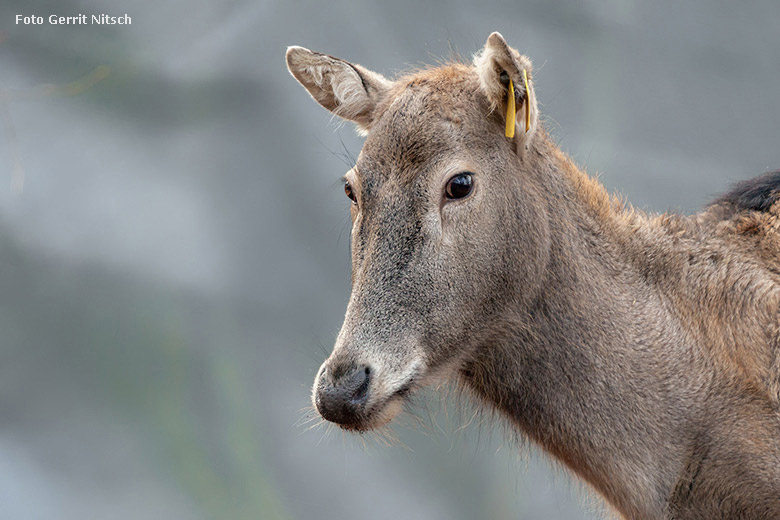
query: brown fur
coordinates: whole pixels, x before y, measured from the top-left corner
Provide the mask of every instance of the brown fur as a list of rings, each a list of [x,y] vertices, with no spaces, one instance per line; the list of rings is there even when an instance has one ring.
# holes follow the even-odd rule
[[[338,385],[343,366],[372,366],[368,400],[351,429],[368,430],[390,421],[411,391],[437,378],[458,378],[481,402],[505,416],[512,424],[600,492],[627,519],[779,518],[780,506],[780,202],[767,201],[761,210],[750,209],[739,196],[725,197],[694,216],[642,214],[609,195],[600,184],[579,170],[550,140],[535,115],[530,133],[519,126],[514,140],[503,135],[506,90],[498,90],[500,72],[508,72],[517,86],[517,74],[531,62],[509,47],[496,32],[474,65],[448,65],[399,78],[378,96],[360,98],[360,111],[339,109],[341,114],[355,113],[368,136],[355,168],[346,175],[358,197],[352,211],[353,292],[339,337],[315,384]],[[475,191],[462,201],[442,199],[443,185],[460,171],[474,172]],[[320,102],[328,97],[287,58],[292,72]],[[532,82],[529,92],[520,91],[518,106],[535,100]]]

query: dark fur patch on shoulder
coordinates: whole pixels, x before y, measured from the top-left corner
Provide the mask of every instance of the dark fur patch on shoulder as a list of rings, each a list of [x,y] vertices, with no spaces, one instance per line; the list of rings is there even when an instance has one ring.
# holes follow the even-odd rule
[[[780,169],[754,178],[736,183],[731,190],[714,201],[711,205],[724,204],[729,204],[741,210],[766,211],[780,198]]]

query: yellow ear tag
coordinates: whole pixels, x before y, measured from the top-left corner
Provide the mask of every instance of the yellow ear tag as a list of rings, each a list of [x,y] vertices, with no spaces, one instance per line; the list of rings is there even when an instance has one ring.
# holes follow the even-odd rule
[[[527,76],[527,73],[525,69],[523,69],[523,75],[525,87],[526,96],[525,103],[525,132],[528,132],[530,125],[530,93]]]
[[[509,139],[514,137],[516,121],[515,99],[513,83],[510,77],[509,82],[508,91],[507,108],[506,121],[505,134]]]

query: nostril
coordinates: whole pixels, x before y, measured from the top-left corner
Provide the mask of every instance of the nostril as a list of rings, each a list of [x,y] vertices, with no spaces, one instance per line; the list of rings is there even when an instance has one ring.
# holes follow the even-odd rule
[[[369,386],[370,382],[370,368],[366,366],[362,374],[364,378],[352,395],[351,400],[353,403],[358,404],[366,400]]]

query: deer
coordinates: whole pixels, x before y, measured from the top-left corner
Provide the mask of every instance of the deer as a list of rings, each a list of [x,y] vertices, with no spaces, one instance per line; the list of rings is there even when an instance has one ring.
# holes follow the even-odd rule
[[[354,123],[365,139],[357,160],[342,180],[350,203],[351,296],[332,352],[317,372],[311,400],[322,418],[352,433],[381,429],[407,407],[411,395],[426,386],[450,380],[469,394],[479,409],[484,409],[537,446],[603,497],[614,515],[628,519],[780,519],[780,170],[738,184],[694,215],[643,212],[610,193],[560,149],[543,125],[536,99],[531,61],[494,32],[471,62],[455,61],[400,74],[391,80],[360,65],[293,45],[286,52],[287,69],[318,103],[343,120]]]

